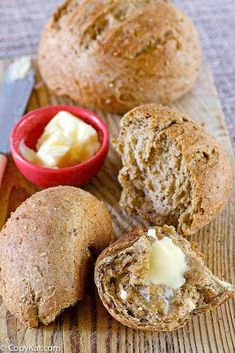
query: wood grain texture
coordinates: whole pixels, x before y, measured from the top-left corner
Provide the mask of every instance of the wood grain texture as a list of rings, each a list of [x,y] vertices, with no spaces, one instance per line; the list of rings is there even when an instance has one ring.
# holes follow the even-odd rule
[[[47,352],[49,346],[52,352],[75,353],[208,353],[231,353],[235,352],[234,302],[231,300],[212,312],[194,318],[183,328],[172,333],[147,333],[127,328],[111,318],[101,303],[91,278],[85,298],[76,306],[67,310],[52,324],[48,326],[41,325],[38,329],[27,329],[13,317],[1,302],[0,309],[0,352],[9,352],[14,346],[28,348],[38,346],[43,351]],[[234,278],[234,268],[233,245],[235,230],[235,192],[222,214],[210,224],[190,239],[199,243],[200,250],[204,253],[206,262],[211,270],[222,279],[233,282]],[[205,64],[201,70],[199,79],[192,92],[176,102],[173,106],[179,110],[186,113],[199,122],[219,140],[232,158],[232,150],[223,115],[212,78]],[[137,225],[146,227],[147,223],[138,217],[130,218],[124,210],[120,208],[118,204],[121,188],[117,181],[117,175],[121,165],[120,158],[111,146],[105,165],[101,171],[85,189],[104,201],[112,214],[115,232],[117,238]],[[6,219],[15,208],[26,198],[38,190],[23,178],[17,171],[12,161],[10,161],[3,182],[3,186],[0,192],[0,228],[4,224]],[[69,100],[57,98],[49,93],[37,72],[37,82],[28,106],[28,111],[43,105],[63,103],[73,103]],[[112,138],[118,135],[120,116],[99,113],[109,125]],[[0,76],[6,66],[6,62],[0,62]],[[235,175],[235,165],[233,160],[233,167]]]

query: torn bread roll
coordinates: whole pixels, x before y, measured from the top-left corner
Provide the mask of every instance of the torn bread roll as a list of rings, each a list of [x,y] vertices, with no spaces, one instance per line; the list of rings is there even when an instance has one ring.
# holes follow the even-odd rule
[[[67,96],[87,107],[116,113],[125,112],[140,104],[152,102],[163,103],[168,103],[178,98],[191,89],[198,76],[201,55],[200,44],[196,28],[186,14],[172,4],[162,0],[114,0],[96,0],[84,1],[68,0],[58,8],[45,27],[40,41],[38,57],[40,70],[45,83],[55,94]]]
[[[202,257],[195,244],[189,242],[175,231],[174,227],[170,226],[154,227],[147,231],[140,230],[131,232],[121,238],[102,252],[96,263],[95,272],[95,282],[102,302],[111,315],[123,324],[132,328],[153,331],[172,331],[184,326],[190,318],[203,312],[210,311],[234,295],[234,289],[230,284],[219,279],[211,273],[204,263]]]
[[[121,121],[121,128],[119,136],[114,144],[122,159],[123,166],[119,174],[119,180],[123,189],[121,194],[120,205],[125,208],[132,214],[138,214],[149,220],[155,225],[162,225],[166,224],[175,226],[183,235],[191,235],[207,224],[217,215],[221,212],[229,197],[232,189],[232,170],[230,160],[217,141],[198,124],[185,115],[166,107],[153,104],[147,104],[136,108],[125,114]]]
[[[39,323],[48,324],[54,320],[65,309],[83,298],[85,285],[87,281],[90,265],[94,261],[93,255],[102,251],[110,242],[112,235],[112,220],[104,204],[91,194],[81,189],[67,186],[61,186],[47,189],[37,193],[28,199],[13,213],[0,234],[0,293],[8,310],[27,326],[36,327]]]

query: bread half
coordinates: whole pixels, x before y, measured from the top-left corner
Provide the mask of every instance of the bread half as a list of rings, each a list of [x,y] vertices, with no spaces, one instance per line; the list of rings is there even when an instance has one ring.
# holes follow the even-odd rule
[[[201,255],[194,244],[190,244],[187,240],[177,233],[173,226],[166,226],[160,227],[155,227],[156,238],[149,236],[147,231],[139,230],[131,232],[127,234],[103,251],[97,261],[95,269],[95,282],[98,289],[99,295],[104,305],[111,315],[123,324],[132,328],[153,331],[170,331],[175,330],[185,325],[190,318],[203,312],[210,311],[232,297],[234,293],[233,287],[227,283],[214,276],[210,270],[205,265]],[[155,284],[146,281],[150,268],[150,256],[152,247],[155,242],[165,237],[169,238],[172,242],[184,255],[186,263],[186,269],[184,273],[184,282],[179,288],[174,289],[164,284]],[[169,266],[166,262],[164,266]]]
[[[227,201],[232,189],[232,168],[228,157],[218,142],[197,123],[185,115],[166,107],[153,104],[138,106],[123,116],[121,123],[121,128],[119,136],[115,144],[117,150],[121,156],[123,166],[119,174],[119,180],[123,188],[121,196],[120,203],[130,214],[138,214],[149,220],[155,225],[161,226],[166,224],[175,226],[179,232],[185,235],[191,235],[207,224],[222,210]]]

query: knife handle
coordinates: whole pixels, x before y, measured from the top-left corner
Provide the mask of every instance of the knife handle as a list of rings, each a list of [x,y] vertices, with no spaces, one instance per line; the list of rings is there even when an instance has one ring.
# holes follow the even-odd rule
[[[1,154],[0,155],[0,188],[2,183],[2,182],[6,167],[7,163],[7,157],[5,155]]]

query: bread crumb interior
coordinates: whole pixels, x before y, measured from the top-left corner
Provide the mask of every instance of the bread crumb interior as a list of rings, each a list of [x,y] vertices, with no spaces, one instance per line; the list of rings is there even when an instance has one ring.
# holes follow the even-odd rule
[[[118,311],[122,312],[126,315],[142,323],[152,323],[157,320],[162,320],[165,322],[172,321],[177,314],[180,317],[185,315],[186,312],[194,310],[200,295],[192,287],[186,283],[180,288],[176,290],[163,285],[146,284],[146,278],[148,274],[150,261],[149,261],[152,245],[155,240],[146,234],[141,237],[129,247],[123,250],[111,260],[105,267],[105,273],[103,273],[104,293],[113,303]],[[184,307],[179,307],[183,301],[185,303]]]
[[[167,224],[172,225],[181,230],[189,228],[193,220],[192,203],[192,182],[183,159],[180,147],[176,144],[163,132],[159,135],[151,135],[148,129],[142,127],[138,128],[136,122],[136,129],[127,127],[125,139],[125,143],[123,147],[123,169],[120,171],[119,178],[123,188],[121,199],[121,205],[131,210],[135,209],[138,213],[154,222],[154,224],[161,225]]]

